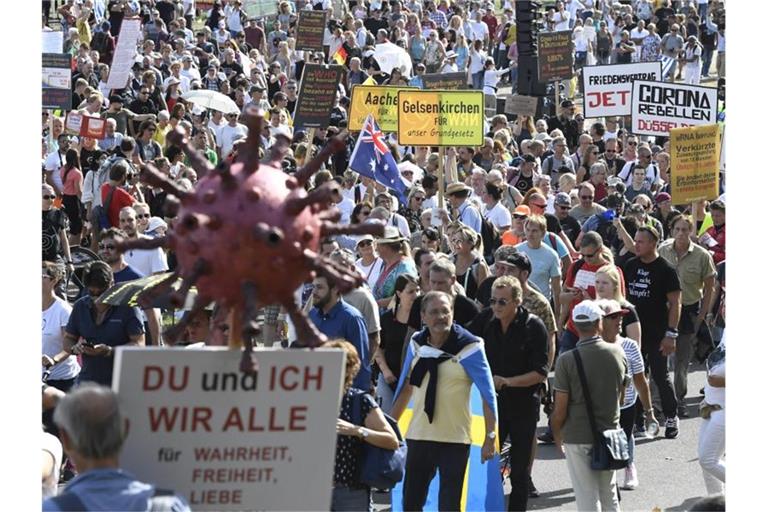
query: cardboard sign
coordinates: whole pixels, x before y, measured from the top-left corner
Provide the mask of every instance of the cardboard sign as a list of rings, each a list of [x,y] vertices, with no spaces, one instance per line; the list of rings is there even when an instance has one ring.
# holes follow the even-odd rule
[[[465,90],[469,88],[467,81],[467,72],[459,72],[457,73],[445,73],[425,74],[421,76],[424,89],[433,90]]]
[[[296,32],[296,49],[299,50],[323,52],[323,45],[323,41],[326,24],[327,15],[326,11],[303,10],[298,11],[298,18]]]
[[[585,66],[582,70],[582,75],[584,86],[584,101],[583,112],[585,118],[594,118],[608,116],[622,116],[631,115],[632,109],[631,101],[632,91],[632,84],[635,80],[652,81],[661,81],[661,62],[641,62],[629,64],[623,64],[592,66]]]
[[[72,111],[67,114],[65,122],[65,129],[71,133],[81,136],[96,139],[104,139],[106,130],[106,120],[98,117],[90,117],[77,112]]]
[[[651,135],[668,136],[671,130],[675,128],[713,124],[717,121],[717,89],[695,86],[662,82],[650,82],[635,80],[633,84],[632,93],[632,133],[640,135]]]
[[[352,88],[348,122],[348,130],[353,131],[361,130],[367,116],[371,113],[382,131],[388,133],[396,133],[398,128],[398,92],[402,90],[415,89],[411,87],[377,86],[367,86],[357,85]]]
[[[398,93],[398,143],[402,145],[429,146],[482,146],[484,135],[483,125],[484,121],[484,96],[482,91],[445,91],[403,90]]]
[[[197,350],[174,348],[120,348],[116,355],[113,383],[130,424],[129,432],[121,456],[121,467],[162,488],[171,489],[185,497],[193,510],[304,510],[327,509],[330,505],[336,439],[335,424],[339,411],[345,355],[341,350],[254,350],[260,369],[255,377],[239,371],[240,352],[217,347]]]
[[[557,32],[541,33],[538,36],[538,69],[540,82],[551,82],[573,78],[573,55],[572,32],[571,30]]]
[[[538,97],[510,94],[509,94],[505,103],[505,113],[528,116],[535,116],[538,103]]]
[[[333,108],[340,81],[346,68],[336,65],[308,64],[304,65],[294,116],[294,129],[305,128],[325,128],[329,125],[331,109]]]
[[[713,200],[719,196],[719,180],[721,145],[720,125],[714,124],[710,125],[671,129],[670,134],[671,180],[670,188],[673,204],[685,204],[701,200]]]
[[[47,109],[53,109],[70,110],[72,101],[71,72],[71,58],[70,54],[42,53],[42,108]]]
[[[63,53],[63,31],[42,30],[42,53],[54,53],[59,54]]]
[[[109,75],[107,81],[107,87],[111,89],[121,89],[127,86],[135,59],[137,44],[138,39],[141,33],[141,20],[138,18],[127,18],[122,22]]]

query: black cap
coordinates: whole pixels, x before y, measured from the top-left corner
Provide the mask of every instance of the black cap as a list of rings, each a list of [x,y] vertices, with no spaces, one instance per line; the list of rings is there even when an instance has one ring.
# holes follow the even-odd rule
[[[514,266],[523,271],[531,272],[532,268],[531,262],[527,254],[520,252],[515,252],[506,257],[503,262]]]
[[[624,197],[619,193],[615,192],[608,195],[605,202],[605,206],[608,208],[617,208],[621,206],[624,202]]]
[[[574,102],[570,100],[566,99],[567,100],[562,101],[560,106],[562,107],[560,108],[569,108],[574,106]]]
[[[528,154],[524,154],[522,157],[523,161],[525,162],[534,163],[536,162],[536,158],[532,155]]]
[[[112,103],[124,103],[124,100],[122,96],[118,95],[111,95],[109,98],[109,102]]]

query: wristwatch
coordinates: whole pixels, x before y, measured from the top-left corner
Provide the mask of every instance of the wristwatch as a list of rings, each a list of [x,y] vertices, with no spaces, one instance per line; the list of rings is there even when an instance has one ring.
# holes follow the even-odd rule
[[[368,438],[370,433],[369,432],[366,428],[362,427],[361,426],[358,430],[358,432],[361,438],[365,439]]]
[[[487,433],[487,438],[490,439],[496,439],[497,436],[495,431],[492,431]]]

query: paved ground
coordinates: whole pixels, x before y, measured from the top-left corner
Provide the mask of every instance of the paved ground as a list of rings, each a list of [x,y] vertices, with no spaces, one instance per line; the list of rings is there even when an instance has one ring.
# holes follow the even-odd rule
[[[687,510],[694,501],[706,493],[697,454],[698,431],[700,424],[697,405],[702,397],[697,394],[706,381],[704,369],[696,366],[689,375],[689,396],[686,402],[691,418],[681,420],[679,437],[673,441],[662,437],[652,440],[641,440],[636,443],[635,458],[641,485],[635,491],[621,491],[621,508],[626,511],[650,511],[657,507],[662,510],[677,511]],[[533,479],[542,496],[529,500],[529,510],[577,510],[565,460],[557,455],[554,446],[539,445],[533,469]],[[375,511],[389,511],[389,494],[374,494]],[[544,416],[539,425],[541,433],[547,424]],[[623,484],[623,470],[619,474],[619,483]],[[507,486],[505,493],[510,492]]]

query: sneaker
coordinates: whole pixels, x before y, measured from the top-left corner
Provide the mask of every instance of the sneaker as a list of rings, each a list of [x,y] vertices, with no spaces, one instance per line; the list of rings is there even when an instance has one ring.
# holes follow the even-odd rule
[[[678,409],[678,417],[683,418],[689,418],[690,416],[688,412],[687,407],[683,407]]]
[[[644,425],[640,426],[639,425],[635,425],[633,435],[635,439],[645,439],[649,437],[645,426]]]
[[[538,441],[542,443],[543,444],[554,444],[554,438],[552,433],[549,429],[537,437]]]
[[[668,439],[674,439],[678,437],[679,431],[679,420],[677,416],[666,419],[665,428],[665,437]]]
[[[528,485],[528,497],[531,498],[538,498],[540,495],[532,480],[532,478],[529,474]]]
[[[639,483],[636,468],[634,463],[632,463],[625,469],[625,473],[624,484],[622,489],[629,490],[634,490],[638,487]]]

